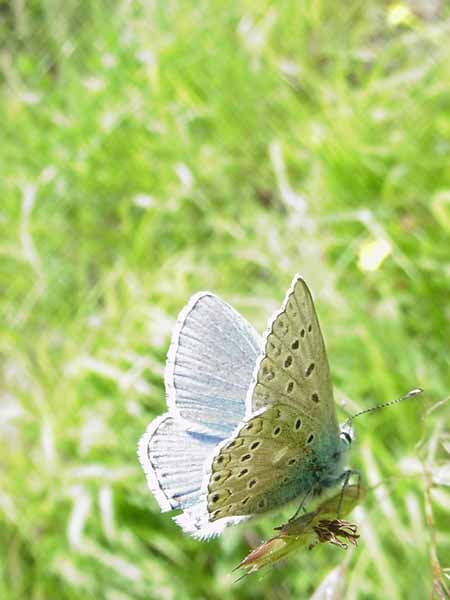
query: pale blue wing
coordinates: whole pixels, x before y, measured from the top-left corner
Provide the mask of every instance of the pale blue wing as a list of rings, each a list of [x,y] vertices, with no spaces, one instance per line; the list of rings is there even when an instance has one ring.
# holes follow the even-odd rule
[[[240,516],[222,520],[219,524],[207,521],[205,467],[218,445],[234,431],[245,415],[245,400],[257,358],[261,350],[261,339],[251,326],[225,302],[207,291],[194,295],[178,317],[167,359],[165,381],[169,412],[151,422],[139,445],[139,458],[146,474],[148,483],[162,510],[181,509],[184,513],[174,518],[183,530],[197,537],[207,537],[219,533],[226,524],[242,520]]]
[[[186,430],[183,422],[165,414],[151,422],[140,442],[138,453],[141,464],[145,472],[150,489],[154,494],[163,511],[174,509],[183,509],[194,506],[200,499],[205,459],[220,442],[221,438]]]
[[[173,519],[187,533],[199,538],[208,538],[221,532],[226,525],[239,522],[244,517],[233,517],[229,519],[221,519],[221,523],[210,523],[206,507],[204,463],[213,453],[222,438],[208,435],[204,433],[185,429],[186,423],[181,419],[173,417],[167,413],[152,421],[140,441],[138,451],[139,459],[145,473],[149,487],[157,499],[162,511],[180,509],[184,512]]]
[[[201,427],[204,432],[224,438],[232,433],[245,414],[245,398],[251,382],[254,368],[261,349],[261,339],[249,323],[224,301],[209,292],[202,292],[192,297],[188,304],[179,315],[168,355],[165,376],[165,381],[169,411]]]

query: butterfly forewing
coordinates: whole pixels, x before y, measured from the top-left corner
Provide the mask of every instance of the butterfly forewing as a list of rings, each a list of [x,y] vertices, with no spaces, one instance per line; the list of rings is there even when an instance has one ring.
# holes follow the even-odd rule
[[[200,292],[194,296],[179,315],[169,351],[165,375],[165,381],[169,408],[173,411],[210,434],[228,437],[245,415],[245,397],[252,378],[254,366],[261,348],[260,338],[253,328],[228,304],[210,292]]]
[[[252,413],[266,406],[282,402],[316,417],[322,425],[327,427],[331,432],[339,432],[332,389],[330,373],[325,346],[310,291],[302,278],[296,277],[287,294],[281,309],[273,318],[266,333],[263,353],[258,364],[254,383],[249,390]]]

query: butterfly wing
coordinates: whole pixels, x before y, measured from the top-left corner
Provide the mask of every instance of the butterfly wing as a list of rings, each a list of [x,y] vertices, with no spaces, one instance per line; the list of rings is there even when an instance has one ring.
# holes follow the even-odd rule
[[[139,459],[146,475],[149,487],[155,496],[162,510],[183,509],[194,506],[199,500],[205,457],[209,455],[222,439],[199,432],[191,431],[186,431],[184,423],[166,413],[153,421],[140,441],[138,451]]]
[[[265,334],[263,351],[256,365],[254,379],[247,396],[247,420],[234,436],[222,444],[212,460],[207,489],[207,510],[211,521],[235,515],[260,513],[280,505],[312,489],[317,482],[331,476],[336,465],[331,459],[339,449],[339,431],[325,346],[309,289],[301,277],[296,275],[279,312],[274,315]]]
[[[243,419],[245,411],[245,400],[252,378],[254,367],[261,348],[261,338],[245,319],[223,300],[208,292],[201,292],[192,297],[188,304],[179,315],[168,354],[165,376],[165,383],[169,410],[198,425],[208,434],[227,437]]]
[[[224,524],[218,527],[209,522],[204,505],[203,481],[205,463],[220,443],[233,432],[244,416],[246,394],[250,385],[255,364],[261,348],[261,339],[251,326],[233,309],[218,297],[208,292],[202,292],[193,296],[178,318],[168,355],[165,374],[165,382],[169,412],[151,422],[139,444],[138,454],[150,488],[154,494],[162,510],[182,509],[184,513],[174,518],[186,532],[198,537],[206,537],[219,533]]]
[[[282,305],[280,311],[276,313],[270,322],[264,337],[264,349],[257,363],[254,374],[253,383],[248,392],[247,399],[247,416],[264,407],[274,405],[281,402],[293,407],[301,413],[313,416],[330,435],[339,434],[339,429],[326,350],[311,294],[305,282],[300,276],[296,275]]]
[[[249,515],[264,512],[287,502],[313,488],[318,466],[313,463],[317,448],[316,432],[318,424],[314,417],[306,415],[300,416],[297,410],[287,404],[279,404],[265,409],[245,422],[236,436],[224,443],[219,452],[213,459],[208,487],[207,506],[210,521],[237,515]]]

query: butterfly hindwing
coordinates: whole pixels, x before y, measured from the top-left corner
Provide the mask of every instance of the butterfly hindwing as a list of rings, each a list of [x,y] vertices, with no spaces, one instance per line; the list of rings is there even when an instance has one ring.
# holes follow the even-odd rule
[[[183,424],[169,414],[165,414],[153,421],[140,441],[139,448],[139,459],[146,474],[148,483],[163,511],[181,508],[184,509],[197,503],[200,499],[204,459],[221,440],[204,434],[186,430]]]
[[[312,477],[301,475],[303,466],[307,464],[315,454],[317,446],[315,431],[318,424],[313,416],[301,415],[291,406],[284,404],[278,404],[267,409],[246,421],[236,436],[224,444],[213,460],[208,488],[207,507],[210,521],[229,516],[257,514],[278,506],[294,498],[312,485]]]

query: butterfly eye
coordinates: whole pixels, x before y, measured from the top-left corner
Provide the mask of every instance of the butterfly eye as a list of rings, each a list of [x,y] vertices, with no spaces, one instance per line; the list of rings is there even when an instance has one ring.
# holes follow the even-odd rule
[[[350,434],[346,431],[342,431],[344,432],[341,432],[341,439],[343,439],[349,446],[352,442],[352,438]]]

